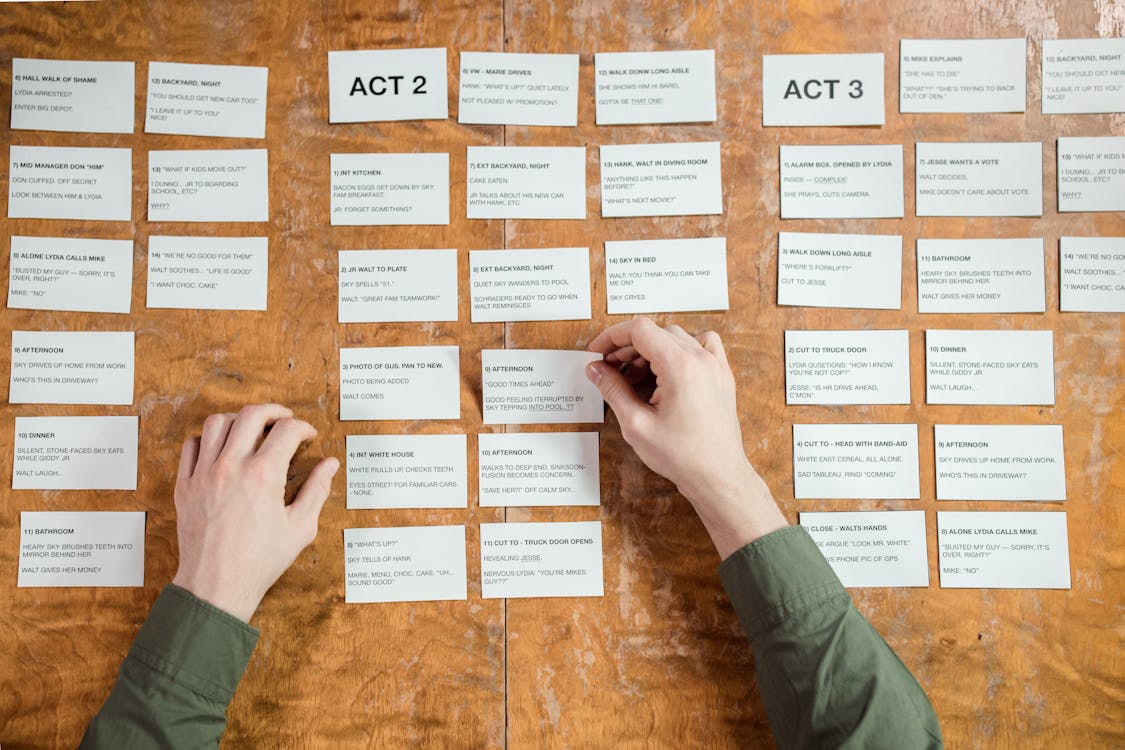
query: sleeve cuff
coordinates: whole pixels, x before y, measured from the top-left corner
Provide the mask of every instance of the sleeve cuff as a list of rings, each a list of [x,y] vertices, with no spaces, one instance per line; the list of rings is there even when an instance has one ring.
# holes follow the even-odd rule
[[[723,561],[719,570],[721,581],[751,642],[790,618],[839,598],[850,600],[848,594],[806,530],[799,526],[788,526],[761,537],[739,549]]]
[[[173,584],[169,584],[161,592],[130,649],[129,658],[137,660],[170,679],[205,697],[225,705],[229,703],[243,675],[259,637],[257,629]]]

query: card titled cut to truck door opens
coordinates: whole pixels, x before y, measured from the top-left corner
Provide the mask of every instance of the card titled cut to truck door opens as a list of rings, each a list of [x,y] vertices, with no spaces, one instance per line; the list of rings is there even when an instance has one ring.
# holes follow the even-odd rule
[[[721,151],[719,142],[626,145],[600,146],[602,205],[602,216],[609,217],[697,215],[722,213]]]
[[[1062,137],[1058,139],[1058,208],[1060,212],[1096,212],[1125,211],[1125,136],[1082,138]]]
[[[405,346],[401,347],[340,348],[341,393],[341,420],[385,420],[460,419],[460,393],[459,348],[455,346]]]
[[[133,242],[129,240],[13,236],[11,240],[8,308],[111,313],[130,313],[132,294]]]
[[[897,235],[865,235],[780,232],[779,236],[778,277],[778,305],[881,309],[901,309],[902,237]]]
[[[131,217],[132,197],[132,150],[127,148],[84,148],[21,146],[11,145],[10,156],[8,218],[23,218],[130,221]]]
[[[347,469],[347,508],[467,508],[467,440],[464,434],[436,435],[349,435],[346,439]]]
[[[105,404],[132,405],[134,384],[134,332],[75,332],[13,331],[9,403],[72,404]]]
[[[764,55],[762,60],[763,102],[763,126],[838,126],[883,125],[885,121],[884,100],[884,55],[880,53],[864,54],[796,54]]]
[[[929,574],[924,511],[819,512],[800,512],[800,523],[814,540],[844,587],[926,587],[929,583]]]
[[[781,218],[786,219],[811,218],[902,218],[904,213],[903,172],[903,149],[901,145],[855,145],[789,146],[781,145],[780,153]]]
[[[934,425],[937,500],[998,500],[1065,501],[1066,491],[1062,425]]]
[[[135,490],[137,481],[138,422],[137,416],[100,416],[96,417],[15,417],[15,432],[12,489],[121,490]]]
[[[551,320],[587,320],[591,318],[589,248],[551,248],[528,250],[470,251],[471,318],[473,322],[530,321]]]
[[[416,601],[467,600],[466,549],[465,527],[461,525],[444,526],[357,528],[344,528],[345,586],[345,603],[378,603]]]
[[[569,433],[516,433],[496,434],[482,433],[478,436],[479,458],[479,501],[481,507],[506,506],[595,506],[600,503],[599,466],[599,434],[595,432]]]
[[[855,499],[916,499],[920,497],[919,474],[918,429],[916,424],[793,424],[794,498]]]
[[[595,53],[596,125],[681,123],[692,122],[714,122],[717,118],[714,50],[689,50],[683,51],[631,52]]]
[[[603,596],[603,567],[601,522],[586,522],[506,523],[484,523],[480,524],[482,598],[505,598]]]
[[[172,63],[149,62],[145,132],[204,136],[264,138],[265,134],[268,67]]]
[[[909,336],[907,330],[873,330],[837,331],[791,330],[785,332],[786,404],[819,404],[838,405],[861,404],[910,404],[909,354]]]
[[[1116,113],[1125,111],[1125,66],[1121,65],[1125,57],[1125,37],[1111,38],[1069,39],[1044,39],[1042,51],[1042,113],[1049,114]]]
[[[918,307],[919,313],[1028,313],[1046,311],[1043,240],[1039,238],[1015,239],[919,239],[917,243]]]
[[[947,588],[1070,589],[1071,583],[1066,512],[973,512],[937,511],[940,586]]]
[[[264,222],[269,220],[269,205],[267,149],[228,150],[149,151],[148,221],[217,222]]]
[[[605,255],[607,306],[609,314],[723,310],[729,309],[726,238],[620,241],[605,241]]]
[[[18,587],[141,587],[144,583],[145,512],[28,512],[20,513],[21,523]]]
[[[363,250],[339,252],[339,296],[338,315],[340,323],[454,321],[458,319],[457,275],[457,253],[455,249],[430,250]]]
[[[900,113],[1024,112],[1026,108],[1026,38],[1001,39],[916,40],[902,39],[900,46]]]
[[[84,61],[13,58],[12,65],[11,129],[109,133],[134,133],[134,88],[135,66],[134,62]]]
[[[916,216],[1041,216],[1043,204],[1042,193],[1042,142],[1037,141],[1012,143],[916,143]]]
[[[1125,312],[1125,237],[1061,237],[1060,242],[1060,311]]]
[[[403,154],[331,154],[331,225],[445,225],[449,223],[449,153],[407,153]]]
[[[149,257],[147,295],[147,308],[211,309],[216,310],[267,310],[268,239],[264,237],[200,237],[150,236],[149,241]]]
[[[442,48],[409,49],[328,51],[329,123],[341,123],[448,118],[446,49]]]
[[[457,120],[461,123],[544,126],[577,126],[577,116],[579,55],[476,52],[460,52],[459,108]]]
[[[602,358],[600,354],[567,350],[486,350],[481,351],[482,374],[483,422],[490,424],[600,423],[604,421],[604,403],[598,390],[585,376],[585,365]]]
[[[976,330],[927,330],[926,334],[927,404],[1003,405],[1053,405],[1055,401],[1054,383],[1053,332],[1048,331]]]
[[[467,219],[586,219],[586,177],[585,173],[586,151],[585,147],[467,147]]]

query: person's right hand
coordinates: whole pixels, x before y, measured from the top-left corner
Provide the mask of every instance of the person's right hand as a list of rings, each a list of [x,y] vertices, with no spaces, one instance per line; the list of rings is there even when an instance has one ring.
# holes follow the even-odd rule
[[[755,538],[787,525],[765,485],[745,456],[735,400],[735,382],[719,336],[712,331],[693,337],[677,325],[662,329],[650,319],[641,317],[608,328],[591,342],[589,350],[603,354],[603,360],[587,366],[587,373],[617,417],[624,438],[648,467],[672,481],[698,512],[723,558]],[[637,389],[650,377],[655,380],[655,388],[647,399]]]

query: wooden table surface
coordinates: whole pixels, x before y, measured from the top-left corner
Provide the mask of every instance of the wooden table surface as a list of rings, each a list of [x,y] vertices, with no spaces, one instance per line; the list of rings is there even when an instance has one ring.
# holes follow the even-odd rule
[[[140,466],[137,492],[0,491],[0,743],[5,748],[73,746],[101,702],[148,607],[177,567],[172,490],[179,442],[210,413],[265,399],[287,403],[321,430],[294,467],[299,478],[321,454],[343,457],[346,434],[468,432],[471,506],[466,510],[345,510],[342,474],[323,515],[319,537],[267,596],[255,620],[262,638],[230,711],[225,747],[758,747],[772,743],[743,636],[717,580],[715,552],[687,504],[632,456],[611,416],[602,429],[601,508],[480,509],[475,501],[476,433],[498,430],[480,423],[480,348],[581,348],[614,317],[605,315],[604,240],[724,236],[728,240],[731,308],[728,313],[657,316],[725,337],[740,384],[746,448],[793,521],[800,510],[925,509],[932,581],[928,589],[856,589],[853,598],[930,694],[951,747],[1125,747],[1125,622],[1122,599],[1125,553],[1125,323],[1121,314],[1058,314],[1058,237],[1125,234],[1123,213],[1059,215],[1055,209],[1055,138],[1060,135],[1123,135],[1125,115],[1041,116],[1039,63],[1042,38],[1125,35],[1125,6],[1118,0],[1033,0],[706,2],[335,1],[105,2],[6,4],[0,8],[0,112],[9,111],[12,56],[137,61],[136,132],[127,136],[1,130],[5,144],[128,147],[134,150],[133,222],[4,221],[3,258],[10,234],[135,239],[134,309],[131,316],[4,310],[0,370],[7,378],[10,330],[136,330],[136,397],[133,407],[6,407],[0,425],[0,478],[9,486],[14,416],[140,414]],[[935,512],[939,509],[1067,510],[1073,585],[1069,591],[942,590],[937,586]],[[938,423],[1063,423],[1069,500],[1064,504],[934,502],[932,424]],[[925,406],[923,332],[927,328],[1054,329],[1058,402],[1053,408]],[[918,237],[1043,237],[1049,312],[1035,315],[918,315],[913,244]],[[921,442],[922,501],[793,501],[791,424],[833,422],[918,422]],[[19,512],[27,510],[147,510],[144,589],[16,589]],[[785,328],[909,328],[913,400],[911,406],[785,407],[782,338]],[[914,142],[1042,140],[1045,208],[1042,218],[914,218]],[[1027,114],[899,115],[897,103],[900,38],[1028,37]],[[903,308],[899,312],[780,308],[776,303],[776,241],[778,230],[903,234]],[[479,522],[602,519],[605,551],[605,597],[587,599],[481,600],[479,581]],[[345,606],[341,530],[346,527],[467,523],[469,601]],[[778,147],[781,143],[905,144],[905,220],[779,220]],[[886,54],[887,124],[881,128],[761,128],[761,54],[874,51]],[[601,220],[599,207],[598,144],[721,140],[725,211],[721,216]],[[461,422],[341,423],[338,408],[340,346],[461,345]],[[147,310],[144,301],[149,234],[269,235],[269,312]],[[151,149],[263,147],[269,147],[271,221],[267,224],[152,224],[146,221],[147,153]],[[470,248],[590,247],[594,319],[559,323],[470,324],[466,256]],[[453,324],[336,324],[337,251],[342,249],[458,247],[461,320]],[[593,52],[715,48],[719,105],[714,125],[594,126]],[[587,221],[469,221],[464,218],[466,145],[587,145]],[[264,141],[143,134],[146,63],[152,60],[269,66],[268,135]],[[581,60],[578,128],[460,126],[456,121],[458,51],[578,52]],[[329,227],[329,153],[435,151],[451,153],[451,222],[447,227]],[[448,46],[450,118],[445,121],[328,125],[327,50]]]

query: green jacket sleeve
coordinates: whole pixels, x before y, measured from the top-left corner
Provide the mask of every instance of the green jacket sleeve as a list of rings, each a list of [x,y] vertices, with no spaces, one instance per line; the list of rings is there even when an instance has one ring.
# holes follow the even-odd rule
[[[941,748],[942,740],[937,718],[922,688],[892,650],[853,605],[852,600],[807,532],[797,525],[763,536],[729,556],[720,566],[720,577],[752,646],[760,693],[779,749],[823,747],[846,748]]]
[[[226,725],[225,711],[243,674],[258,639],[258,630],[171,583],[159,595],[124,661],[108,699],[88,727],[79,748],[217,748]]]

